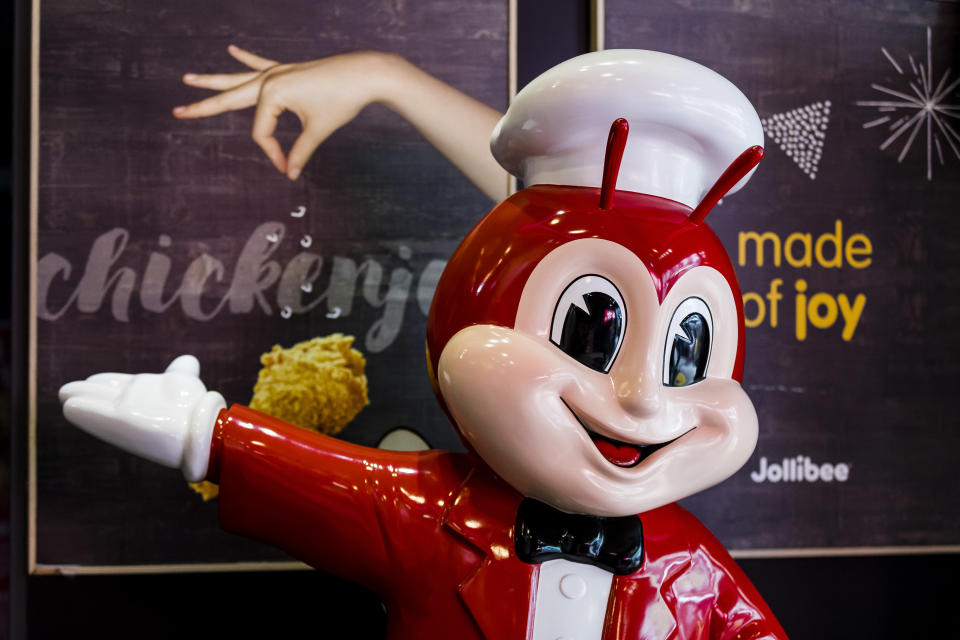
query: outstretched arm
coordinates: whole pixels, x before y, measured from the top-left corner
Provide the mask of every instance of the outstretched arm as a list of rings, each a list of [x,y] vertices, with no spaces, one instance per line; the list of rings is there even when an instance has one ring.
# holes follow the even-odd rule
[[[386,105],[413,124],[420,133],[487,195],[498,202],[507,196],[507,173],[497,164],[489,150],[489,139],[500,113],[433,77],[396,55],[370,51],[354,52],[302,63],[284,64],[258,56],[231,45],[229,53],[253,71],[229,74],[186,74],[183,79],[188,85],[220,91],[217,95],[189,105],[176,107],[173,112],[179,119],[204,117],[257,105],[252,136],[277,169],[295,181],[315,149],[332,133],[351,120],[368,104],[376,102]],[[287,154],[274,136],[279,115],[288,110],[298,115],[303,130]]]
[[[393,452],[364,447],[302,429],[240,405],[220,412],[213,438],[208,479],[219,484],[219,523],[224,530],[272,544],[312,566],[386,593],[405,571],[415,571],[425,539],[432,539],[440,525],[441,504],[462,479],[448,454],[439,451]]]
[[[194,356],[180,356],[161,374],[98,374],[63,386],[60,393],[67,419],[84,430],[127,451],[171,467],[180,467],[189,481],[205,479],[220,483],[219,508],[221,526],[229,531],[268,542],[315,567],[360,582],[382,592],[407,562],[416,563],[417,542],[440,527],[441,508],[449,492],[460,485],[464,472],[448,454],[436,451],[400,453],[362,447],[302,429],[240,405],[226,411],[222,395],[207,390],[199,378],[199,364]]]

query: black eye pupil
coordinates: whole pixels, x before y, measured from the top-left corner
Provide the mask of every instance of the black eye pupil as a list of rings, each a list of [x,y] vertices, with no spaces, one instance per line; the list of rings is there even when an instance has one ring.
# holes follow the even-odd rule
[[[669,386],[679,387],[689,385],[704,379],[709,351],[710,339],[709,328],[705,319],[700,313],[691,313],[681,321],[680,326],[686,336],[675,335],[670,357]]]
[[[558,345],[563,351],[584,365],[598,371],[606,371],[615,356],[622,329],[623,315],[619,303],[612,297],[602,292],[588,292],[582,296],[587,312],[575,304],[570,304],[563,321],[563,326]]]

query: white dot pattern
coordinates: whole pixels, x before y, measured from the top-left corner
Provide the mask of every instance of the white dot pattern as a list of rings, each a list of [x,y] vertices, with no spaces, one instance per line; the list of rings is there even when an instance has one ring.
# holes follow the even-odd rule
[[[770,137],[797,165],[811,180],[815,179],[823,151],[824,142],[830,114],[831,102],[827,101],[818,102],[761,119],[761,123],[766,136]]]

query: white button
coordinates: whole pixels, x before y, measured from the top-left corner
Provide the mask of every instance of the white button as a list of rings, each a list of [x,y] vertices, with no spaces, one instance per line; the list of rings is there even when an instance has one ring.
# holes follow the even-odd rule
[[[560,580],[560,590],[563,595],[569,599],[573,600],[581,598],[586,592],[586,584],[583,578],[575,574],[567,574]]]

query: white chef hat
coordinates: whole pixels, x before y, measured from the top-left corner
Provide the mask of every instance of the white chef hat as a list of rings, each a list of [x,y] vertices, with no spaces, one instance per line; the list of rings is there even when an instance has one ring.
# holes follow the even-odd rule
[[[616,188],[668,198],[694,208],[730,164],[749,147],[763,144],[763,132],[758,114],[743,93],[718,73],[686,59],[654,51],[621,49],[596,52],[575,57],[546,71],[520,91],[492,133],[491,149],[495,158],[507,171],[523,180],[525,185],[550,184],[600,187],[606,144],[612,121],[623,116],[630,127]],[[734,193],[748,181],[751,171],[727,193]]]

